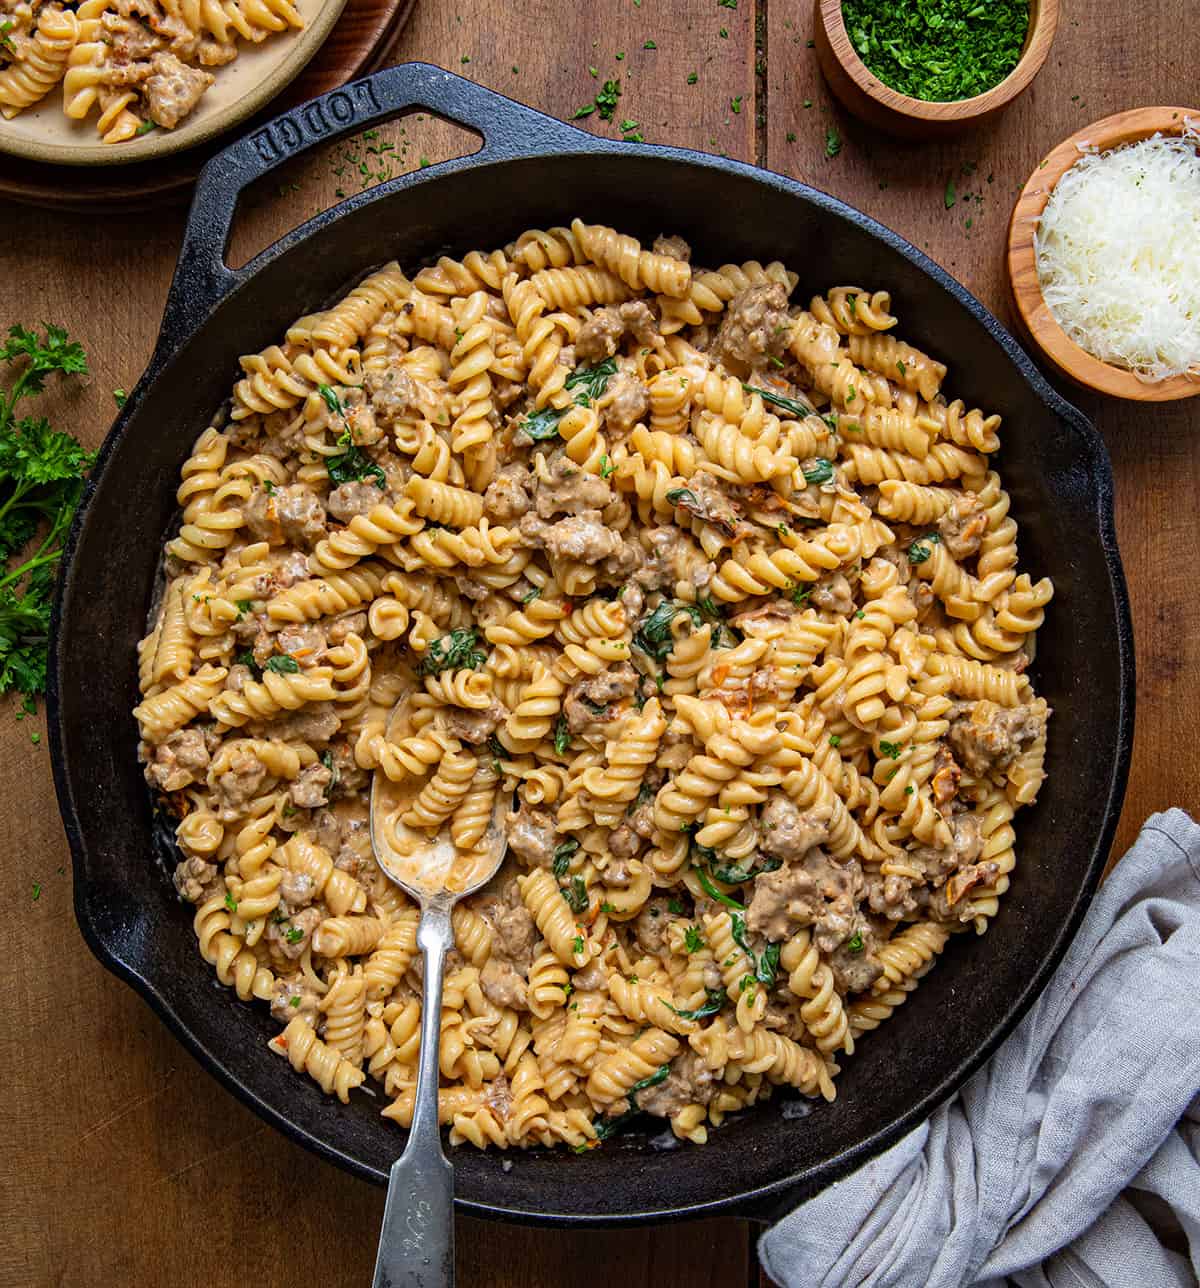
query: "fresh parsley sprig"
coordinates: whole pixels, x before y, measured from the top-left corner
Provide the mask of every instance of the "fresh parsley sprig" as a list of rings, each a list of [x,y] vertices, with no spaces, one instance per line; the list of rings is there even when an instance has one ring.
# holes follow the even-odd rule
[[[60,327],[45,323],[43,336],[18,324],[10,328],[7,342],[0,349],[0,359],[15,372],[9,389],[0,392],[0,693],[16,691],[24,695],[26,712],[45,689],[50,610],[55,578],[66,534],[81,496],[84,477],[95,459],[71,434],[53,429],[45,418],[15,416],[19,405],[29,396],[43,392],[49,374],[84,375],[88,370],[84,350]],[[8,570],[3,565],[32,543],[30,556]]]

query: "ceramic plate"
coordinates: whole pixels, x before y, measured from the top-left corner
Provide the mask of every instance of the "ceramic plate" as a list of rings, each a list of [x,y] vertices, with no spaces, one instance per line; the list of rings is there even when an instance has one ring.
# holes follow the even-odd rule
[[[70,120],[62,111],[62,86],[57,86],[39,103],[10,120],[0,119],[0,151],[46,163],[85,166],[121,165],[168,156],[214,138],[254,114],[288,85],[314,56],[332,30],[347,0],[294,0],[307,26],[301,31],[275,33],[258,45],[240,40],[237,60],[213,70],[216,78],[195,109],[175,130],[156,129],[122,144],[102,145],[96,132],[96,111],[83,121]]]

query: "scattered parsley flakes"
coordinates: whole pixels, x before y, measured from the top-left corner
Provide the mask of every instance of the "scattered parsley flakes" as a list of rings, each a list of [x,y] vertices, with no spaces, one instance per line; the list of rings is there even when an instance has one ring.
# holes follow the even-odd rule
[[[888,741],[884,739],[879,739],[879,748],[880,754],[894,760],[898,759],[903,748],[903,744]]]
[[[128,397],[127,391],[122,388],[113,390],[113,398],[118,410],[123,409],[127,401]]]
[[[689,85],[695,85],[698,81],[698,73],[694,71],[689,73],[686,79],[686,83]]]
[[[952,176],[947,182],[944,194],[944,205],[947,210],[951,209],[956,203],[957,197],[955,181]]]
[[[646,50],[656,50],[657,46],[655,40],[648,40],[644,42],[642,49]]]
[[[740,114],[742,106],[743,96],[739,95],[730,99],[730,109],[735,114]]]
[[[690,954],[699,950],[706,942],[697,927],[693,925],[688,927],[685,933],[685,943],[686,951]]]
[[[833,159],[839,154],[842,148],[842,142],[836,127],[831,125],[827,128],[825,138],[825,155],[827,159]]]
[[[39,900],[42,890],[42,886],[40,882],[34,882],[32,888],[32,898],[35,902]]]

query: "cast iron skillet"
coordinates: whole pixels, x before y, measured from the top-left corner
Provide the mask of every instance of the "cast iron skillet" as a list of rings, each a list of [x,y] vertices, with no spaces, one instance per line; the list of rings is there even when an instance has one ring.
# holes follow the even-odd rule
[[[698,153],[598,140],[430,65],[394,67],[286,114],[214,157],[201,174],[154,358],[108,435],[74,528],[56,610],[49,701],[55,780],[74,861],[76,915],[84,936],[102,963],[137,989],[196,1057],[260,1116],[347,1170],[381,1184],[403,1138],[378,1118],[379,1101],[360,1094],[344,1108],[266,1049],[275,1028],[263,1005],[242,1005],[215,983],[157,856],[150,807],[134,751],[135,654],[183,459],[236,378],[236,357],[273,343],[291,321],[339,295],[373,267],[394,257],[408,268],[438,253],[501,245],[526,227],[565,223],[576,212],[649,238],[662,229],[686,236],[703,264],[778,257],[802,274],[797,299],[843,281],[890,289],[907,338],[949,361],[954,393],[1004,414],[1002,469],[1021,528],[1022,565],[1054,579],[1058,591],[1039,641],[1037,683],[1052,705],[1048,783],[1037,806],[1018,817],[1018,865],[999,917],[986,936],[960,935],[905,1007],[846,1063],[837,1101],[788,1117],[777,1101],[729,1123],[698,1153],[666,1152],[637,1134],[585,1154],[510,1151],[508,1157],[457,1150],[458,1201],[473,1213],[548,1222],[633,1222],[730,1210],[761,1217],[815,1190],[869,1158],[929,1114],[989,1055],[1033,1002],[1064,951],[1100,875],[1123,796],[1133,727],[1134,660],[1127,598],[1114,535],[1111,470],[1102,440],[1080,413],[1057,396],[998,322],[967,292],[899,236],[832,198],[777,175]],[[431,110],[484,136],[480,152],[360,193],[297,229],[234,273],[222,263],[236,198],[249,183],[299,151],[414,109]]]

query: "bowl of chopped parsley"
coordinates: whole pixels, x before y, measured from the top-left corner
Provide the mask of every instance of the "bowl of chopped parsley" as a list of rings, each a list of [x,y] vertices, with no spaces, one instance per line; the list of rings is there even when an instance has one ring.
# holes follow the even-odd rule
[[[1044,63],[1057,28],[1059,0],[814,0],[815,46],[820,66],[835,95],[850,111],[887,132],[909,138],[937,137],[978,125],[1007,106],[1030,85]]]

